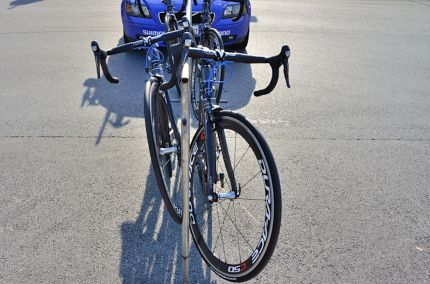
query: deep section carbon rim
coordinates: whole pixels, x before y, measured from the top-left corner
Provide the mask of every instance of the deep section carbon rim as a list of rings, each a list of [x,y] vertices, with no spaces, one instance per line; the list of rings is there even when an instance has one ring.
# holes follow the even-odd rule
[[[190,162],[192,166],[190,186],[190,226],[195,243],[204,260],[208,263],[212,270],[222,277],[231,281],[245,281],[255,276],[265,267],[273,252],[279,234],[281,213],[281,199],[279,179],[273,158],[267,145],[259,133],[240,115],[223,112],[216,119],[216,154],[217,182],[215,188],[216,193],[227,193],[232,191],[232,173],[228,173],[228,163],[224,157],[225,149],[222,149],[221,132],[225,134],[226,143],[235,180],[240,193],[238,198],[224,199],[211,203],[207,201],[206,186],[208,181],[205,139],[202,129],[198,130],[192,143],[190,151]]]
[[[181,183],[180,156],[177,148],[178,142],[175,138],[172,126],[173,121],[169,119],[167,103],[164,98],[164,93],[158,88],[159,84],[156,80],[147,82],[145,93],[145,120],[148,143],[152,165],[159,189],[165,205],[168,211],[176,223],[181,223],[182,217],[182,200]]]

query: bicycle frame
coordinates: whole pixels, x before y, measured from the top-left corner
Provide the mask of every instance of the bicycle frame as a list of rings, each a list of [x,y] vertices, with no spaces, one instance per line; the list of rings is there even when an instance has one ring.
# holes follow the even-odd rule
[[[210,16],[211,10],[212,0],[204,0],[202,6],[202,10],[203,20],[202,22],[204,30],[207,29],[211,28],[212,24],[212,20],[213,20]]]
[[[212,100],[213,66],[206,60],[200,60],[201,71],[200,74],[203,79],[200,85],[200,115],[201,113],[200,125],[204,127],[206,157],[208,170],[207,193],[208,200],[212,202],[216,202],[220,199],[228,198],[231,199],[238,198],[240,194],[240,189],[238,189],[233,169],[226,144],[226,140],[224,132],[221,130],[217,131],[218,137],[221,145],[217,144],[218,140],[214,134],[215,127],[214,112],[221,110],[221,107],[212,105]],[[215,193],[214,190],[215,184],[224,177],[218,175],[217,171],[216,160],[220,149],[223,153],[224,161],[228,176],[231,183],[232,191],[225,193]],[[221,182],[223,184],[222,179]]]

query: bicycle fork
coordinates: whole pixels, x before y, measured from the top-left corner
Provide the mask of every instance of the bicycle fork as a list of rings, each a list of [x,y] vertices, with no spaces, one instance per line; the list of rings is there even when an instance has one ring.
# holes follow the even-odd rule
[[[200,106],[203,111],[203,117],[202,121],[204,129],[204,139],[206,153],[207,175],[206,189],[207,197],[210,202],[217,202],[223,199],[234,199],[239,197],[240,193],[240,185],[238,188],[234,173],[234,169],[231,163],[230,157],[227,145],[225,133],[223,129],[216,129],[214,114],[222,109],[218,107],[213,107],[211,100],[212,96],[211,75],[212,69],[209,63],[202,66],[202,78],[210,78],[207,80],[203,80],[200,93],[205,98],[200,100]],[[221,164],[223,162],[229,182],[226,182],[226,174],[222,172],[223,168]]]

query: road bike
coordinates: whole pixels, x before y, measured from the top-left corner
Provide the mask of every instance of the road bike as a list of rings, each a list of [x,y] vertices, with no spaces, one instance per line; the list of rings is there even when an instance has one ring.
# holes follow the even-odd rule
[[[180,137],[172,111],[170,96],[168,90],[174,84],[179,91],[178,76],[177,72],[182,48],[181,41],[185,40],[179,37],[166,41],[169,71],[171,75],[170,83],[164,83],[164,77],[161,59],[162,53],[154,46],[148,51],[147,62],[150,62],[148,70],[150,75],[145,87],[144,113],[148,143],[153,167],[159,189],[167,209],[175,222],[180,223],[182,216],[181,206],[182,202],[182,196],[180,190],[180,175],[181,171],[180,162],[181,152]],[[166,12],[164,19],[166,33],[180,30],[187,33],[189,39],[196,45],[196,40],[212,49],[223,48],[222,38],[217,31],[211,28],[210,10],[211,0],[204,0],[200,21],[204,28],[197,28],[202,32],[196,35],[195,26],[191,27],[186,18],[176,19],[182,15],[187,1],[183,1],[179,13],[175,13],[172,0],[164,0],[163,2],[166,6]],[[219,83],[224,77],[222,68],[213,76]],[[216,90],[218,98],[222,94],[222,82]],[[198,75],[199,65],[195,64],[194,69]],[[243,6],[244,0],[236,0]],[[192,82],[198,81],[192,78]]]
[[[284,45],[279,55],[272,57],[263,57],[198,48],[189,48],[188,56],[200,61],[202,82],[200,84],[200,98],[199,113],[201,117],[199,127],[194,136],[190,148],[189,166],[190,170],[190,227],[195,244],[203,258],[215,273],[228,280],[241,282],[255,277],[267,264],[275,248],[280,228],[282,207],[280,183],[275,161],[268,145],[263,137],[255,127],[240,114],[230,111],[223,110],[218,106],[212,104],[212,87],[215,70],[220,62],[231,61],[241,63],[268,63],[272,68],[272,80],[266,89],[254,92],[257,97],[270,93],[277,84],[279,67],[284,65],[284,76],[289,87],[288,69],[289,47]]]
[[[186,32],[195,44],[196,33],[186,18],[178,19],[183,13],[187,1],[184,0],[178,13],[174,12],[174,0],[162,0],[166,7],[166,11],[162,18],[164,22],[166,34],[174,34],[168,37],[152,37],[149,43],[149,37],[138,41],[128,43],[96,56],[101,63],[104,72],[103,61],[108,56],[121,52],[130,51],[136,48],[149,48],[146,55],[147,59],[146,69],[150,76],[145,85],[144,110],[146,130],[149,149],[154,172],[160,192],[167,210],[175,222],[181,223],[182,217],[182,196],[180,190],[180,173],[181,141],[179,132],[174,119],[170,97],[168,90],[174,86],[179,90],[177,69],[181,56],[181,36]],[[165,43],[167,51],[166,55],[168,60],[165,65],[171,75],[170,82],[165,82],[163,63],[164,54],[153,44]],[[213,38],[219,35],[218,47],[222,47],[222,40],[217,31],[210,29],[203,29],[202,38]],[[203,14],[206,28],[209,24],[207,17],[210,9],[205,5]],[[106,68],[107,79],[113,83],[117,83],[118,79],[112,77]]]
[[[268,145],[257,129],[241,115],[230,111],[226,111],[211,103],[215,66],[221,62],[229,61],[241,63],[265,63],[271,65],[272,75],[270,83],[265,89],[254,92],[257,97],[270,93],[276,86],[279,75],[279,68],[283,65],[285,79],[289,88],[288,61],[290,49],[285,45],[277,56],[265,57],[193,47],[194,37],[189,31],[179,30],[156,37],[150,37],[106,51],[101,50],[96,42],[91,43],[97,66],[101,66],[106,78],[115,84],[119,80],[111,76],[107,68],[106,57],[115,54],[143,46],[148,47],[159,41],[168,41],[180,37],[180,57],[175,60],[175,71],[188,57],[200,61],[202,77],[200,92],[200,111],[202,118],[198,129],[191,142],[189,162],[190,174],[190,190],[189,208],[190,229],[196,246],[203,258],[213,271],[226,280],[239,282],[248,280],[254,277],[265,267],[274,251],[280,230],[282,203],[279,177],[275,161]],[[157,76],[160,62],[159,54],[155,53],[150,61],[154,80],[147,81],[145,99],[145,112],[151,112],[150,122],[158,157],[169,157],[164,160],[163,168],[171,168],[171,154],[180,155],[179,133],[173,120],[172,112],[166,91],[175,85],[177,77],[173,75],[169,82],[164,82],[162,76]],[[180,207],[172,207],[180,217],[181,211]],[[175,164],[178,165],[180,160],[177,155]],[[175,57],[179,53],[172,50]]]

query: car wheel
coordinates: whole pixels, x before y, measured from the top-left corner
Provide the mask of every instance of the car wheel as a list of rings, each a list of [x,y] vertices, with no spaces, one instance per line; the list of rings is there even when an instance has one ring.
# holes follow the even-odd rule
[[[123,36],[123,42],[125,43],[129,43],[130,41],[130,40],[126,35],[124,31]]]

